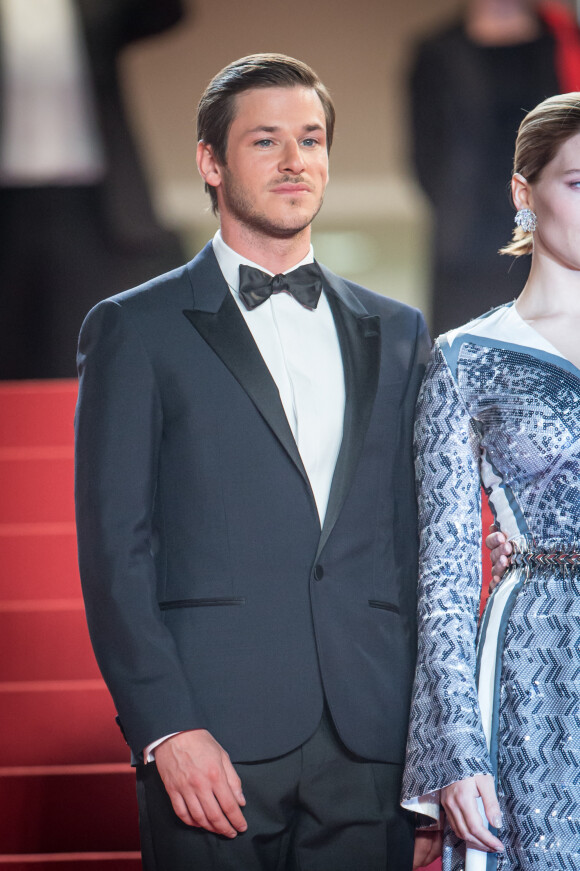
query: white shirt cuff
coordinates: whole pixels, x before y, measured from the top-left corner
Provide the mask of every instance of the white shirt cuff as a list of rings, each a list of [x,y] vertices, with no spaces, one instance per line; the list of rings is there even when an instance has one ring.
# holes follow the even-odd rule
[[[145,764],[155,761],[155,757],[154,752],[155,748],[169,738],[179,733],[180,732],[175,732],[167,735],[153,742],[146,746],[143,753],[144,759]]]

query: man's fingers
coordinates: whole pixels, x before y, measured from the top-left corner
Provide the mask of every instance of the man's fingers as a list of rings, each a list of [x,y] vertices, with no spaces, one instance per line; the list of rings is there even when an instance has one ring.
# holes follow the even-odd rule
[[[492,564],[492,580],[489,587],[490,594],[500,582],[502,577],[509,565],[509,558],[513,551],[512,544],[508,541],[503,533],[497,531],[495,526],[492,525],[490,534],[486,538],[486,545],[491,552],[490,556]]]
[[[236,801],[228,788],[230,799],[228,800],[223,794],[220,801],[220,797],[212,792],[208,792],[198,797],[207,822],[204,827],[213,832],[231,838],[235,838],[239,831],[244,831],[247,827]],[[222,802],[228,809],[230,814],[235,817],[234,808],[237,808],[242,822],[238,822],[239,828],[236,827],[225,812]]]
[[[213,793],[224,815],[237,832],[244,832],[247,828],[247,824],[240,808],[241,800],[245,805],[245,800],[242,792],[241,781],[226,752],[222,749],[219,769],[214,770],[209,777]]]
[[[486,538],[486,546],[491,550],[501,546],[506,541],[506,537],[503,533],[496,531],[494,527],[491,528],[495,531],[489,533]]]
[[[442,849],[442,832],[439,830],[435,831],[427,830],[423,831],[419,830],[416,834],[413,864],[413,869],[417,869],[422,868],[430,864],[441,855]]]
[[[227,837],[234,837],[248,828],[240,809],[240,804],[243,799],[240,780],[231,763],[228,755],[206,730],[192,730],[170,737],[156,748],[157,767],[176,813],[187,825],[196,825]]]
[[[185,824],[194,827],[203,827],[203,823],[204,815],[199,804],[190,800],[189,805],[182,794],[178,792],[168,793],[174,812]]]
[[[219,785],[215,790],[215,797],[223,813],[231,825],[238,832],[246,831],[247,827],[246,821],[243,815],[236,797],[227,783],[219,783]]]
[[[502,556],[508,557],[512,554],[513,550],[512,544],[503,533],[495,532],[488,535],[485,542],[487,547],[491,552],[491,558],[494,563]]]
[[[189,790],[183,794],[170,795],[175,813],[185,823],[192,826],[201,827],[210,831],[233,839],[238,833],[247,829],[247,824],[231,791],[227,788],[225,792],[220,792],[219,797],[211,789],[197,792]]]
[[[425,865],[429,865],[442,855],[442,832],[438,832],[438,833],[433,839],[431,844],[431,848],[424,862]]]
[[[245,806],[246,802],[242,788],[242,783],[234,767],[231,762],[228,754],[224,752],[224,757],[223,764],[224,770],[228,784],[239,806]]]

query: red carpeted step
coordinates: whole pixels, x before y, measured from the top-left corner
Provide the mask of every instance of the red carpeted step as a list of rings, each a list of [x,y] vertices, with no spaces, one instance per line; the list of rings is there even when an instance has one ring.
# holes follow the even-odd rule
[[[0,450],[0,490],[2,497],[0,504],[0,524],[10,524],[17,534],[19,524],[40,523],[58,523],[74,521],[74,468],[72,447],[67,446],[61,449],[47,450],[32,454],[24,452],[13,452],[8,449]]]
[[[129,750],[114,719],[115,713],[113,704],[102,680],[82,681],[28,682],[0,684],[0,746],[2,750],[0,764],[16,766],[122,762],[129,761]]]
[[[51,523],[26,527],[9,524],[0,527],[0,600],[5,598],[21,600],[40,599],[60,599],[80,596],[80,583],[78,572],[74,523],[72,519],[63,524]]]
[[[70,858],[66,858],[66,854],[41,855],[31,856],[30,860],[25,859],[16,860],[11,856],[4,856],[0,854],[0,870],[5,871],[142,871],[142,866],[140,854],[129,853],[126,859],[121,853],[100,853],[68,854]]]
[[[78,599],[51,600],[34,602],[0,601],[0,681],[30,681],[99,678],[99,672],[90,643],[82,600]]]
[[[0,867],[17,871],[140,871],[140,862],[134,775],[128,764],[129,751],[114,720],[114,706],[99,673],[90,647],[81,599],[76,556],[73,495],[73,422],[77,385],[73,381],[0,383],[0,748]]]
[[[128,858],[124,858],[118,853],[68,854],[74,858],[66,858],[66,854],[53,854],[52,856],[44,854],[33,856],[28,860],[25,858],[21,860],[15,859],[11,856],[4,856],[0,854],[0,870],[5,871],[142,871],[142,866],[140,854],[129,853]]]
[[[137,851],[139,844],[134,772],[128,767],[123,771],[65,772],[2,777],[0,781],[0,807],[10,808],[10,812],[0,815],[0,849],[2,854],[67,853],[102,851]]]
[[[77,381],[73,379],[60,381],[4,382],[0,385],[0,447],[14,446],[21,447],[71,445],[73,440],[73,425],[77,391]]]

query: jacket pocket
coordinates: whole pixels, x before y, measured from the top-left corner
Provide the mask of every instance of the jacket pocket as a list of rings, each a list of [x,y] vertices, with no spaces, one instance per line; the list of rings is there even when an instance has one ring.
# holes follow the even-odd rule
[[[378,600],[373,599],[369,599],[368,602],[371,607],[380,609],[392,612],[396,614],[400,614],[400,608],[396,605],[389,602]]]
[[[159,603],[160,610],[164,611],[173,609],[199,607],[237,605],[246,605],[246,597],[220,597],[218,598],[205,598],[187,599],[164,601]]]

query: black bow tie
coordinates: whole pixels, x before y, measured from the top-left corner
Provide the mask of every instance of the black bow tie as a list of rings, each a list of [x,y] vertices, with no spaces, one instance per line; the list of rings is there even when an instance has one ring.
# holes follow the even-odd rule
[[[300,304],[309,309],[316,309],[322,289],[322,282],[319,268],[314,262],[300,266],[287,274],[279,274],[272,276],[256,268],[245,265],[239,265],[239,295],[247,309],[251,310],[259,306],[273,294],[284,292],[291,294]]]

